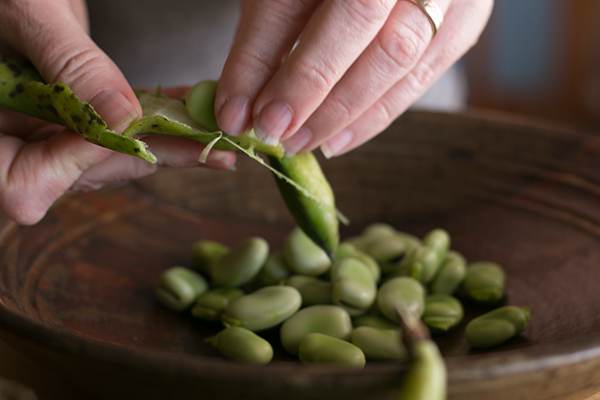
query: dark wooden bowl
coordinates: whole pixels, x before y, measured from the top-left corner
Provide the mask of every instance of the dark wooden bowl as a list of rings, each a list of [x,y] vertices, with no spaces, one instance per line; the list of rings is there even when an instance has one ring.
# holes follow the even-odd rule
[[[190,244],[202,237],[234,244],[251,235],[265,236],[276,250],[293,223],[280,198],[270,173],[240,154],[237,173],[211,171],[203,169],[163,170],[151,177],[127,185],[115,186],[90,194],[69,194],[56,204],[42,222],[32,227],[21,227],[5,219],[0,221],[0,331],[3,338],[21,351],[99,397],[109,399],[346,399],[394,399],[407,365],[393,362],[370,362],[363,371],[305,367],[276,347],[276,361],[261,368],[224,360],[203,339],[218,331],[219,325],[208,325],[163,309],[153,298],[153,284],[161,271],[174,264],[188,265]],[[508,275],[506,304],[530,306],[533,320],[523,335],[490,351],[472,351],[462,336],[464,325],[437,339],[449,368],[449,398],[462,400],[539,399],[582,399],[600,389],[600,140],[568,129],[506,117],[408,112],[378,138],[341,158],[321,162],[336,192],[339,207],[353,222],[342,230],[342,237],[354,234],[370,223],[381,221],[421,236],[436,226],[450,231],[454,247],[471,261],[492,260],[504,265]],[[486,311],[482,308],[467,305],[467,319]],[[278,337],[276,330],[265,335]]]

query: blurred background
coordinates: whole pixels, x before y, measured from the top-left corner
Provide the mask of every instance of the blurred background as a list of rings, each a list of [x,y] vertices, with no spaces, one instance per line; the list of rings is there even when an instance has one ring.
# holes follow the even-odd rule
[[[542,117],[548,119],[580,125],[600,132],[600,24],[600,0],[496,0],[492,17],[478,44],[469,52],[463,61],[466,66],[469,85],[468,105],[496,109]]]

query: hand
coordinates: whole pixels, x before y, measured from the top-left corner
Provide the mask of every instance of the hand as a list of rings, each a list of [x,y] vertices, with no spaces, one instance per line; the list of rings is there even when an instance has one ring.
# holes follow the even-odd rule
[[[54,202],[67,190],[94,190],[109,182],[133,179],[155,172],[156,166],[139,159],[111,151],[84,141],[79,134],[56,125],[0,109],[0,210],[19,224],[33,224],[39,221]],[[88,35],[86,7],[83,0],[5,0],[0,3],[0,54],[19,55],[32,61],[47,82],[64,81],[82,101],[89,102],[114,131],[121,132],[142,113],[140,105],[125,78],[114,63],[94,43]],[[198,158],[204,146],[197,142],[186,139],[167,137],[149,137],[145,139],[159,159],[159,165],[174,166],[198,165]],[[233,169],[236,155],[212,150],[207,165],[218,169]],[[169,90],[163,90],[163,94],[179,97],[185,94],[186,88],[177,88]]]
[[[218,125],[227,133],[239,135],[253,126],[258,138],[270,144],[282,143],[288,155],[309,151],[319,146],[326,157],[340,155],[358,146],[378,134],[414,102],[453,64],[476,42],[491,13],[493,0],[435,0],[445,15],[443,25],[433,39],[430,21],[418,6],[406,0],[302,0],[254,0],[243,2],[241,22],[230,54],[219,82],[215,105]]]

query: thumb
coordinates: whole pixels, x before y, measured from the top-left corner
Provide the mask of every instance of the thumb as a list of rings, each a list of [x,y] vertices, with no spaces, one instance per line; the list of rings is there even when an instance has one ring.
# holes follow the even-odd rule
[[[113,61],[94,43],[85,30],[86,21],[80,21],[67,0],[19,0],[9,1],[0,18],[0,34],[16,49],[30,59],[40,72],[45,81],[51,83],[62,81],[83,101],[90,103],[98,113],[107,123],[110,128],[120,133],[134,120],[141,115],[141,108],[135,95],[125,78]]]

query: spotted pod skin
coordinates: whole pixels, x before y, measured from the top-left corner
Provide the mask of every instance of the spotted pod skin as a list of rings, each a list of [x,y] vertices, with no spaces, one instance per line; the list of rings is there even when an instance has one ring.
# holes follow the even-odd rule
[[[307,236],[326,252],[329,257],[333,260],[333,254],[339,243],[339,224],[335,208],[335,201],[333,191],[313,153],[308,152],[290,157],[277,157],[269,156],[269,162],[272,167],[310,191],[313,197],[309,197],[284,180],[275,177],[280,193],[297,224]]]

